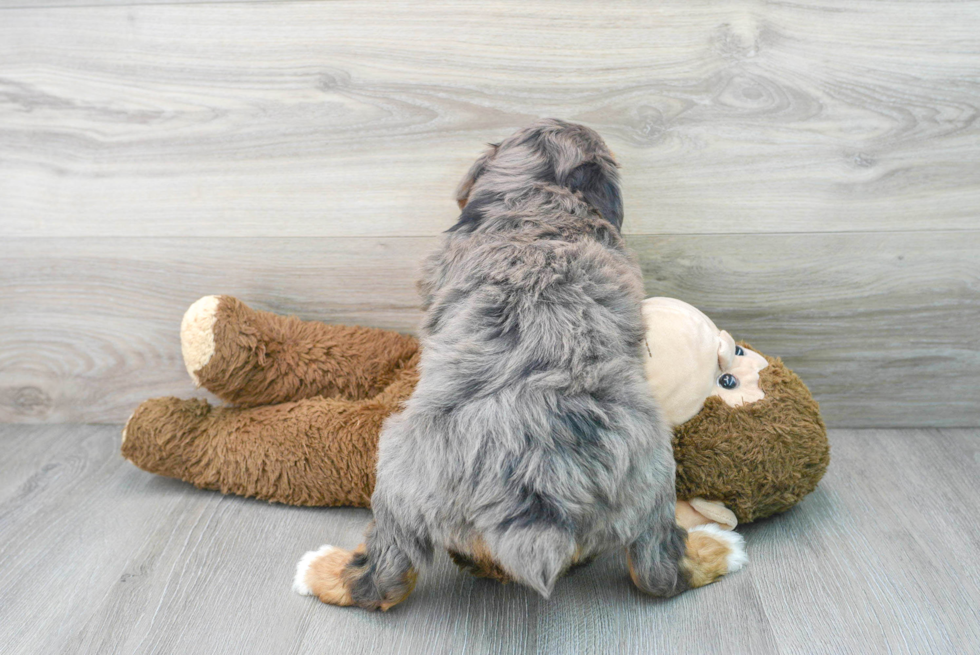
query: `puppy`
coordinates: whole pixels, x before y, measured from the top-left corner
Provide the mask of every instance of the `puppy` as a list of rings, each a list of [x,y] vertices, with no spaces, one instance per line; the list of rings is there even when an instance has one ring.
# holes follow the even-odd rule
[[[517,581],[548,597],[561,573],[610,549],[626,547],[632,580],[644,593],[666,597],[709,582],[740,565],[744,558],[739,536],[709,528],[689,534],[675,523],[674,463],[670,430],[662,420],[644,379],[641,272],[619,236],[623,213],[616,163],[601,138],[588,127],[545,119],[493,146],[474,164],[457,192],[462,214],[427,262],[419,285],[425,310],[419,383],[402,412],[388,419],[380,437],[376,486],[372,499],[374,518],[363,545],[350,552],[327,546],[306,555],[298,565],[293,589],[332,604],[387,610],[411,593],[418,568],[430,561],[435,547],[447,548],[456,560],[479,574]]]

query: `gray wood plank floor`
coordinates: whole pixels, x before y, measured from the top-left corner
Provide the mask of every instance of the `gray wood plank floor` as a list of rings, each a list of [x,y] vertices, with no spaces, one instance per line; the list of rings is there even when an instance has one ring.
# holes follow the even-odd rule
[[[0,647],[4,653],[300,653],[438,653],[626,653],[679,652],[702,653],[973,652],[980,640],[980,527],[974,517],[980,500],[980,430],[832,430],[833,463],[819,489],[790,513],[742,529],[752,558],[746,569],[714,585],[662,603],[632,591],[621,555],[610,555],[563,581],[549,602],[519,587],[477,581],[458,572],[441,556],[407,603],[386,615],[326,607],[289,590],[294,563],[304,551],[327,541],[343,546],[355,546],[370,516],[366,510],[298,509],[220,495],[139,471],[118,455],[118,426],[6,426],[0,426]]]

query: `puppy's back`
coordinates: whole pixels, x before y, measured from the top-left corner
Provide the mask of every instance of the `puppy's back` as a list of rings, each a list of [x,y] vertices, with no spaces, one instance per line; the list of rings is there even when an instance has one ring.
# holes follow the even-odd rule
[[[646,513],[650,488],[670,480],[668,467],[636,467],[633,462],[669,459],[660,420],[643,382],[639,347],[644,333],[639,310],[642,288],[636,266],[622,247],[621,240],[595,217],[554,215],[505,234],[471,235],[460,243],[449,242],[440,254],[443,291],[430,304],[422,358],[423,374],[409,410],[444,415],[446,428],[440,435],[429,435],[435,453],[446,458],[432,471],[433,497],[452,497],[453,512],[439,512],[447,547],[490,572],[495,566],[547,596],[560,572],[607,546],[616,535],[628,533],[638,514]]]

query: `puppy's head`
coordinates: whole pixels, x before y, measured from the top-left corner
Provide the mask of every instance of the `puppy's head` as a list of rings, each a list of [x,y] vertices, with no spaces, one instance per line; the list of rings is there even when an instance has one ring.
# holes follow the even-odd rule
[[[584,126],[548,118],[519,131],[498,144],[493,144],[473,165],[458,187],[457,200],[463,212],[456,227],[480,224],[487,208],[519,197],[529,189],[548,186],[557,187],[579,197],[618,230],[623,222],[623,210],[616,163],[602,138],[594,131]]]

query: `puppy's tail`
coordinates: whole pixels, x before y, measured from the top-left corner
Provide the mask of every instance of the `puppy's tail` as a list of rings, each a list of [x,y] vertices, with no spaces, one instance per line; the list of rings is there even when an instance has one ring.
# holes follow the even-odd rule
[[[736,533],[723,530],[712,524],[695,527],[689,532],[674,523],[671,516],[670,521],[665,521],[660,529],[650,529],[628,547],[628,560],[630,575],[635,585],[642,591],[653,596],[664,597],[674,596],[688,589],[706,585],[729,573],[739,570],[747,561],[742,537]]]
[[[681,563],[681,568],[688,580],[688,587],[693,588],[700,587],[711,583],[724,575],[740,570],[748,561],[742,536],[732,531],[726,531],[713,524],[708,524],[695,527],[688,531],[685,546],[685,553]]]
[[[487,537],[495,562],[516,581],[532,588],[545,598],[549,597],[558,579],[567,568],[575,562],[576,545],[573,535],[555,526],[536,526],[512,527],[494,537]]]

